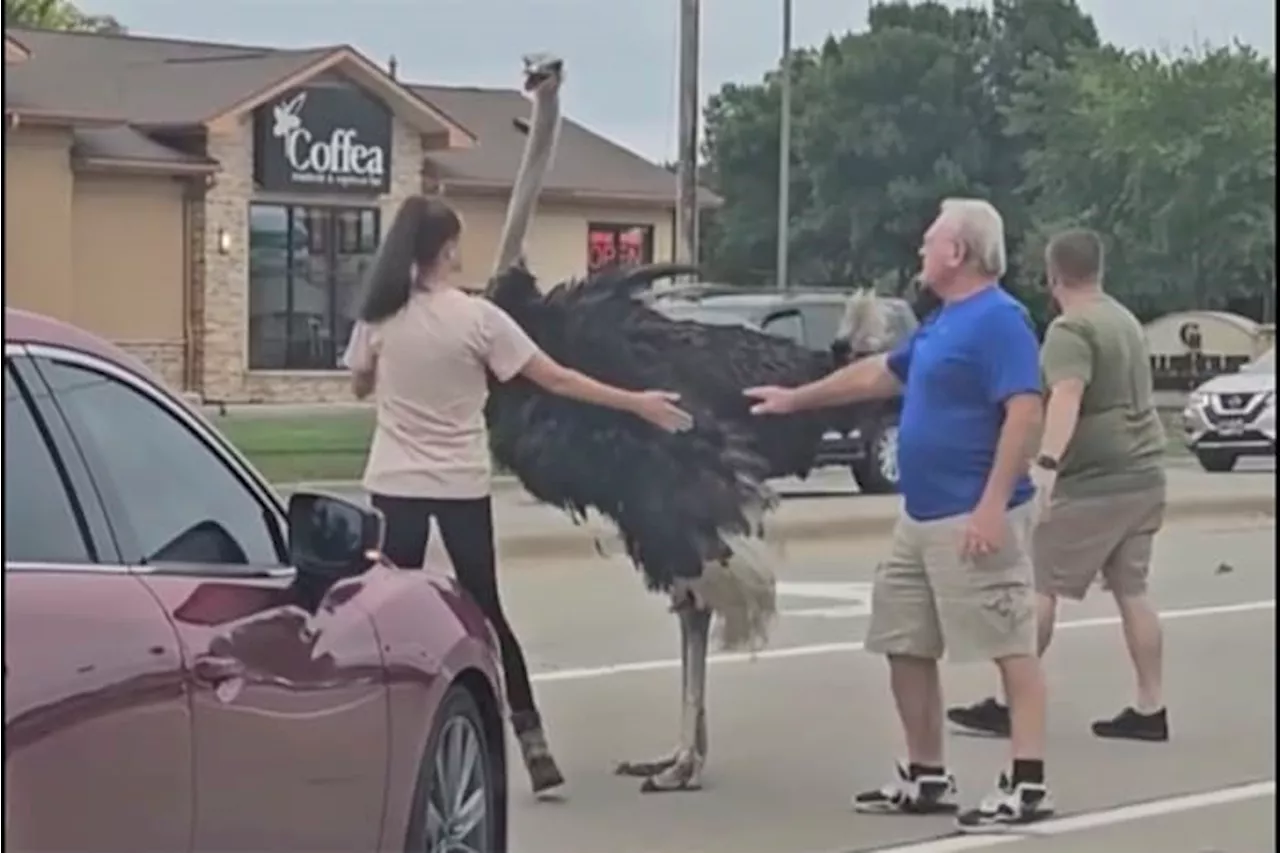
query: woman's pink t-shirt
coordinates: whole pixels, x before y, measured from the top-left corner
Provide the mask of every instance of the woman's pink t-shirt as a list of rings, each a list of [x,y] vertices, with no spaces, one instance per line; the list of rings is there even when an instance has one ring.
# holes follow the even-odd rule
[[[362,484],[371,493],[391,496],[448,499],[475,499],[490,494],[491,466],[483,411],[487,398],[486,367],[502,382],[519,374],[539,349],[510,316],[487,300],[452,288],[414,294],[403,310],[378,324],[356,323],[343,361],[352,372],[375,372],[376,426]]]

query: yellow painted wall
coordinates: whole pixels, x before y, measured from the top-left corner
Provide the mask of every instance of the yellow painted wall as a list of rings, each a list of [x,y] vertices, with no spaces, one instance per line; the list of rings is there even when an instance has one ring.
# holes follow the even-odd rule
[[[4,301],[7,306],[43,313],[62,319],[70,319],[73,314],[74,296],[72,288],[72,218],[73,176],[70,165],[71,134],[67,130],[18,128],[5,133],[4,170]]]
[[[183,185],[177,180],[166,177],[78,174],[74,184],[72,257],[75,288],[73,323],[118,343],[156,343],[181,344],[184,338],[185,239]]]
[[[529,266],[543,286],[550,286],[569,278],[583,276],[588,268],[588,223],[603,223],[654,226],[654,262],[667,261],[673,257],[672,232],[672,211],[659,209],[594,206],[576,206],[540,204],[535,214],[526,245]],[[506,208],[506,199],[451,196],[447,198],[464,219],[463,254],[463,274],[468,281],[480,285],[489,278],[496,253]]]

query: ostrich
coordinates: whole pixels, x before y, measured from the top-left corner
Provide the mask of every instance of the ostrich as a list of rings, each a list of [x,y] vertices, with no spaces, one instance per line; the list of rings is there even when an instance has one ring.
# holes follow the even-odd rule
[[[555,57],[541,55],[525,59],[525,88],[534,101],[528,136],[486,296],[505,310],[551,357],[608,383],[628,387],[675,390],[696,421],[692,431],[667,435],[632,417],[550,395],[522,379],[492,386],[486,412],[493,454],[538,501],[563,508],[578,520],[591,508],[614,522],[627,553],[650,590],[667,594],[679,619],[682,642],[682,723],[677,749],[661,759],[618,764],[617,774],[643,778],[643,792],[698,790],[708,750],[705,696],[709,636],[714,615],[722,648],[757,650],[765,644],[776,611],[775,552],[765,540],[763,518],[777,501],[766,482],[770,477],[809,474],[825,424],[819,413],[770,418],[753,418],[742,390],[757,385],[794,386],[820,378],[836,368],[838,359],[750,329],[672,320],[645,306],[636,296],[655,281],[694,270],[673,264],[610,269],[541,292],[520,251],[556,140],[563,66]],[[854,295],[849,306],[850,350],[866,352],[885,330],[876,299],[869,291]]]

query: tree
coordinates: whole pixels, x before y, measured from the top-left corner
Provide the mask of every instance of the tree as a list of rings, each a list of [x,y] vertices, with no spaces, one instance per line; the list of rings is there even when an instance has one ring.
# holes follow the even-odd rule
[[[1275,74],[1271,63],[1245,47],[1230,47],[1172,58],[1110,49],[1081,54],[1070,69],[1035,68],[1025,76],[1026,87],[1009,111],[1010,133],[1031,135],[1043,143],[1026,151],[1024,194],[1040,237],[1063,224],[1086,224],[1109,237],[1109,285],[1145,316],[1186,308],[1223,308],[1243,302],[1272,303],[1275,286]],[[1037,264],[1040,240],[1028,244],[1026,261]]]
[[[913,275],[919,234],[942,196],[958,192],[982,192],[972,178],[985,167],[984,143],[971,118],[983,106],[981,80],[967,46],[939,34],[893,27],[829,40],[821,49],[801,51],[793,60],[793,90],[798,109],[793,120],[791,244],[795,279],[813,283],[887,280],[900,287]],[[727,86],[710,100],[706,113],[706,181],[725,198],[725,206],[707,230],[707,265],[731,280],[762,282],[771,276],[776,250],[777,162],[779,148],[780,80],[775,72],[755,86]]]
[[[83,12],[69,0],[4,0],[4,16],[6,25],[12,25],[46,29],[111,33],[124,33],[124,29],[114,17],[109,15],[94,15]]]
[[[1016,140],[1005,134],[1005,106],[1017,96],[1025,68],[1045,61],[1055,67],[1079,47],[1097,45],[1097,31],[1073,0],[996,0],[991,12],[978,8],[952,10],[943,3],[882,2],[870,8],[867,32],[830,39],[819,49],[800,51],[793,66],[796,113],[793,129],[792,262],[797,280],[877,283],[898,290],[916,273],[919,237],[944,195],[963,193],[987,196],[1003,210],[1011,237],[1021,234],[1025,220],[1019,193],[1024,145],[1033,144],[1029,133]],[[760,282],[769,279],[776,250],[779,78],[775,72],[755,86],[727,85],[706,107],[706,180],[726,198],[725,207],[704,223],[707,265],[731,280]]]

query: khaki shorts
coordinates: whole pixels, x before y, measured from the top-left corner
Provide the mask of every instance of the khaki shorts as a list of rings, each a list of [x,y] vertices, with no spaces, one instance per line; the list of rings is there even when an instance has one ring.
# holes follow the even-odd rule
[[[890,558],[877,568],[872,590],[872,610],[864,649],[877,654],[939,659],[944,655],[958,663],[1037,654],[1032,563],[1029,554],[1032,508],[1029,502],[1008,512],[1004,545],[1000,551],[983,557],[963,559],[960,550],[968,515],[923,522],[901,516],[896,526]]]
[[[1147,591],[1154,540],[1163,523],[1166,501],[1166,486],[1162,484],[1149,489],[1113,495],[1054,500],[1047,518],[1033,534],[1036,590],[1043,594],[1081,600],[1100,573],[1105,587],[1120,596],[1139,596]]]

